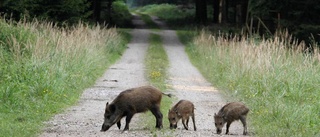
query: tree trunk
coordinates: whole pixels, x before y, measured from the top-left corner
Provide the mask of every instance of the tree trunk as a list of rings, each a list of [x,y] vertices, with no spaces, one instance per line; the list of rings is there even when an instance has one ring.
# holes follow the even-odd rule
[[[227,0],[220,0],[220,5],[221,19],[221,23],[227,23],[227,21],[228,11],[227,13],[228,5]]]
[[[220,8],[219,4],[219,0],[213,0],[213,23],[218,23],[219,21],[219,10],[220,12],[219,6]]]
[[[206,0],[195,0],[196,8],[196,22],[201,24],[205,24],[207,21],[207,7]]]
[[[111,18],[112,10],[112,4],[113,0],[107,0],[107,14],[108,18],[107,21],[109,24],[113,24],[112,17]]]
[[[93,0],[92,2],[92,6],[91,4],[93,11],[93,20],[97,22],[100,22],[100,18],[101,8],[101,0]]]

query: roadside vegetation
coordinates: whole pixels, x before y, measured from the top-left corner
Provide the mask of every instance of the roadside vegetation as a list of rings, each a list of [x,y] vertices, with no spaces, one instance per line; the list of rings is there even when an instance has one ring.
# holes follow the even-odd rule
[[[167,4],[152,4],[154,5],[149,5],[136,9],[134,9],[138,12],[145,14],[156,16],[165,21],[170,27],[177,28],[182,28],[187,27],[192,25],[189,24],[194,24],[194,12],[195,12],[193,8],[183,8],[185,9],[180,8],[179,9],[177,5]]]
[[[137,13],[146,24],[148,27],[148,28],[153,29],[160,29],[160,27],[154,22],[153,21],[151,17],[147,14],[139,13]]]
[[[148,48],[146,58],[145,56],[146,72],[147,78],[151,85],[155,86],[163,92],[167,92],[168,88],[166,84],[166,80],[168,77],[167,70],[169,66],[169,61],[165,51],[162,45],[162,41],[161,36],[153,33],[150,34],[149,40],[150,44]],[[168,129],[169,127],[169,122],[166,118],[168,111],[170,108],[172,103],[172,99],[166,96],[162,97],[161,107],[161,111],[163,114],[163,125],[164,129]],[[152,112],[148,112],[147,115],[148,119],[147,128],[156,126],[155,125],[155,117],[150,113]],[[154,127],[149,130],[154,133],[156,131]],[[165,130],[161,130],[161,132],[167,131]]]
[[[228,36],[216,35],[203,31],[197,34],[192,32],[184,31],[177,32],[182,42],[187,46],[187,51],[192,62],[211,83],[226,95],[231,100],[243,101],[250,109],[248,116],[250,133],[256,136],[319,136],[320,122],[320,83],[320,62],[320,56],[319,49],[314,49],[311,54],[305,51],[305,45],[300,44],[287,33],[278,33],[272,39],[242,38],[235,37],[227,40]]]
[[[109,17],[107,13],[103,12],[102,13],[102,20],[111,20],[109,24],[109,25],[113,25],[117,27],[126,28],[132,28],[133,26],[132,21],[131,23],[132,17],[132,16],[127,6],[124,2],[125,1],[117,0],[112,3],[112,12],[113,14],[109,15],[112,17]]]
[[[52,22],[39,22],[35,20],[32,22],[11,22],[0,19],[0,82],[0,136],[36,136],[44,126],[43,121],[47,120],[55,114],[60,112],[67,107],[74,104],[79,98],[83,90],[93,84],[99,76],[101,76],[107,67],[118,59],[124,50],[126,44],[131,37],[123,31],[119,33],[113,28],[107,29],[103,26],[91,26],[81,23],[72,27],[64,28],[55,27]]]

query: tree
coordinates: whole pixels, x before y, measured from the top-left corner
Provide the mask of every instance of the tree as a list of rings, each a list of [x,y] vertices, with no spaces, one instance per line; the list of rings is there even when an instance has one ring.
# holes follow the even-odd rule
[[[220,1],[221,0],[213,0],[213,8],[212,6],[213,10],[213,23],[218,23],[219,21],[219,17],[220,7],[219,9],[220,5],[219,7]]]
[[[207,22],[207,4],[206,0],[195,0],[196,13],[196,17],[195,18],[197,23],[204,24]]]
[[[78,21],[79,20],[84,20],[88,18],[92,13],[89,9],[90,3],[86,0],[5,0],[5,1],[1,3],[1,11],[9,15],[11,15],[14,19],[18,20],[23,17],[26,17],[31,19],[34,18],[40,18],[52,21],[65,22],[70,23],[74,23]]]
[[[276,26],[281,26],[281,28],[288,28],[289,31],[301,40],[305,40],[308,44],[312,33],[316,41],[320,42],[320,38],[319,34],[320,30],[320,20],[319,16],[320,10],[320,0],[283,0],[280,2],[277,0],[249,0],[249,9],[251,16],[255,16],[265,20],[271,20],[274,24],[279,23],[279,25],[268,25],[268,27],[272,28]],[[277,15],[273,14],[276,13]]]
[[[93,12],[92,17],[93,20],[97,22],[101,22],[100,21],[101,16],[100,18],[101,14],[101,0],[92,0],[91,7],[90,7]]]

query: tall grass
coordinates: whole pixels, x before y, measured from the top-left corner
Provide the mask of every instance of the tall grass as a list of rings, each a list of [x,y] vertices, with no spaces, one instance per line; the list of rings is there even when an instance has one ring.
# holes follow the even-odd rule
[[[165,92],[168,88],[166,84],[166,80],[168,76],[167,71],[167,70],[169,66],[169,61],[165,51],[162,45],[162,41],[161,36],[153,33],[150,36],[149,40],[150,44],[148,48],[148,49],[145,62],[146,66],[146,72],[148,81],[154,86],[161,90],[163,92]],[[172,103],[172,99],[166,96],[162,97],[161,107],[161,111],[163,114],[163,125],[164,129],[169,127],[169,122],[166,118],[167,113]],[[150,113],[148,113],[148,119],[150,119],[148,125],[147,123],[148,127],[154,127],[155,125],[155,120],[154,116]],[[150,131],[154,132],[154,129]]]
[[[103,73],[106,68],[118,58],[124,49],[126,40],[119,35],[115,29],[107,29],[101,26],[91,26],[80,23],[76,26],[68,28],[59,28],[48,22],[45,23],[36,21],[30,22],[20,22],[16,23],[0,20],[0,111],[0,136],[35,136],[45,126],[41,123],[46,120],[56,113],[61,112],[63,108],[75,103],[85,88],[93,84],[97,78]]]
[[[286,33],[277,34],[273,39],[263,39],[259,40],[250,38],[242,38],[226,39],[226,36],[214,36],[203,31],[189,45],[187,50],[192,61],[207,79],[215,86],[221,89],[229,97],[242,101],[247,104],[251,111],[248,116],[249,120],[249,126],[255,136],[319,136],[320,122],[320,63],[319,65],[320,58],[319,49],[315,49],[313,55],[303,51],[304,45],[296,42]],[[180,36],[185,34],[180,32]]]

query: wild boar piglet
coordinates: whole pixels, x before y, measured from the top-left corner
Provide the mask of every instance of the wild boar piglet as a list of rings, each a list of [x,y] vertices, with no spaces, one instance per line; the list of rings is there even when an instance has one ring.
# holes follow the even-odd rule
[[[225,123],[227,123],[226,128],[226,134],[230,133],[229,132],[229,128],[232,122],[236,120],[240,120],[242,123],[244,128],[243,133],[243,135],[247,135],[247,127],[246,118],[249,111],[249,110],[243,103],[239,102],[231,102],[222,107],[218,113],[218,114],[215,113],[214,117],[217,134],[220,134]]]
[[[194,129],[196,132],[195,117],[194,111],[194,107],[193,103],[187,100],[180,100],[179,102],[170,109],[168,113],[168,117],[170,124],[170,129],[177,128],[177,122],[181,119],[182,119],[182,123],[185,129],[188,130],[189,117],[191,117],[193,122]]]

